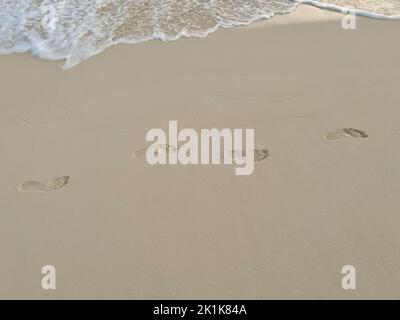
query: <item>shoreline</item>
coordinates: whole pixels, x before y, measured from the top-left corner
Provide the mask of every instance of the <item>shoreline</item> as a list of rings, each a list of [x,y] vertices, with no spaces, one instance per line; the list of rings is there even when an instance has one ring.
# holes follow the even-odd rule
[[[186,38],[205,38],[216,32],[223,29],[250,28],[256,28],[279,25],[305,23],[312,23],[325,21],[338,20],[342,19],[345,14],[342,10],[347,10],[346,8],[311,0],[298,0],[297,6],[292,12],[281,14],[276,14],[268,18],[259,18],[245,24],[238,24],[234,26],[223,26],[219,25],[212,29],[206,31],[204,35],[194,35],[188,36],[184,34],[179,34],[176,39],[167,41],[157,38],[153,38],[138,42],[126,41],[121,39],[97,52],[93,52],[93,55],[79,62],[73,61],[69,63],[67,59],[56,59],[50,58],[49,53],[45,52],[40,53],[37,49],[33,48],[25,52],[7,52],[0,55],[5,55],[22,53],[26,53],[45,61],[55,61],[64,63],[63,69],[66,70],[73,68],[89,59],[108,50],[112,47],[120,45],[136,45],[140,43],[157,40],[165,42],[172,42]],[[399,20],[400,16],[386,16],[361,10],[355,10],[357,17],[364,17],[381,20]]]
[[[391,20],[396,20],[400,19],[400,15],[394,15],[390,16],[377,13],[374,13],[369,11],[347,7],[342,7],[337,5],[331,4],[327,4],[323,2],[319,1],[311,0],[296,0],[299,4],[310,5],[319,8],[323,10],[327,10],[337,12],[343,14],[344,14],[350,11],[354,11],[355,15],[362,16],[374,19]]]
[[[268,19],[262,19],[254,22],[246,26],[239,26],[239,28],[249,28],[272,27],[278,25],[288,25],[302,23],[313,23],[327,21],[338,21],[343,18],[343,14],[338,12],[328,10],[324,10],[312,5],[304,4],[299,4],[297,8],[293,12],[286,14],[275,14],[272,18]]]

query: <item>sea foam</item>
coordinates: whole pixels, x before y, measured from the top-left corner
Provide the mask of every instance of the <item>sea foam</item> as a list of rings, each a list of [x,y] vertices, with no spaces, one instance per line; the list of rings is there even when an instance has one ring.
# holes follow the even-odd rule
[[[0,53],[31,52],[40,58],[52,60],[65,60],[64,68],[69,68],[115,44],[122,43],[136,43],[154,39],[165,41],[172,41],[182,37],[204,37],[220,27],[225,28],[249,24],[256,20],[271,18],[276,14],[286,14],[291,12],[302,2],[337,10],[348,7],[354,7],[361,14],[382,18],[397,18],[400,13],[400,0],[340,0],[318,1],[268,0],[0,0]]]

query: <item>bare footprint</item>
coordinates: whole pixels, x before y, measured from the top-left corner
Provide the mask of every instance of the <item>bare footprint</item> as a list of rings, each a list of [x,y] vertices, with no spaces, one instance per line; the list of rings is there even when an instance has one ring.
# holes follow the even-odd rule
[[[259,148],[254,149],[254,158],[253,162],[255,163],[260,162],[264,160],[269,156],[269,151],[266,149],[261,147]],[[246,152],[241,150],[230,150],[226,155],[230,158],[234,160],[241,160],[246,161]]]
[[[254,162],[259,162],[265,160],[269,155],[269,151],[266,149],[255,149],[254,152]]]
[[[328,133],[325,137],[326,140],[330,140],[331,141],[346,138],[366,138],[368,137],[367,133],[361,130],[352,128],[344,128]]]
[[[157,153],[167,153],[165,154],[173,153],[177,152],[177,148],[174,146],[172,146],[167,144],[165,145],[161,144],[157,146]],[[148,149],[149,148],[143,148],[134,152],[133,155],[134,158],[137,158],[145,156]]]
[[[28,181],[17,187],[17,189],[21,192],[48,192],[56,190],[61,188],[65,186],[68,182],[70,177],[68,176],[65,176],[56,178],[46,181]]]

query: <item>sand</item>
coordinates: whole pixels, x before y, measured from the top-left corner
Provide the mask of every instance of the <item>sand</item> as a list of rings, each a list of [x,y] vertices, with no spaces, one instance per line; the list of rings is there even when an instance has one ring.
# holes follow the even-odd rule
[[[295,24],[259,22],[259,26],[218,31],[204,39],[183,39],[170,43],[153,41],[136,45],[116,46],[68,71],[62,71],[59,62],[42,61],[27,54],[0,56],[0,193],[0,298],[70,299],[74,298],[151,299],[313,299],[398,298],[400,293],[400,169],[400,137],[399,44],[397,40],[400,21],[381,21],[359,17],[356,31],[343,31],[338,19]],[[236,176],[231,165],[176,166],[149,166],[143,157],[131,156],[146,147],[145,134],[151,128],[167,128],[168,120],[177,120],[180,128],[254,128],[257,145],[268,149],[268,157],[257,164],[253,176]],[[46,291],[41,288],[42,265],[55,265],[58,289]],[[357,269],[357,290],[343,290],[341,268],[351,264]],[[273,19],[303,20],[294,14]],[[304,7],[303,11],[314,12],[316,8]]]

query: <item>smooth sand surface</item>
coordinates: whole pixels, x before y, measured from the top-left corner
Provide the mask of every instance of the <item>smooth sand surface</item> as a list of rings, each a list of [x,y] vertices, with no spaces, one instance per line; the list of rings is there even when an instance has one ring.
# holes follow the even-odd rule
[[[27,54],[0,56],[0,253],[0,298],[161,298],[165,299],[330,298],[400,298],[400,89],[400,44],[398,40],[400,21],[382,21],[359,18],[356,31],[343,31],[339,21],[221,30],[204,39],[189,38],[170,43],[154,42],[114,47],[68,71],[62,71],[59,63],[40,60]],[[149,166],[143,157],[131,155],[146,146],[145,135],[150,128],[167,128],[168,120],[177,120],[180,128],[255,128],[256,144],[268,149],[268,157],[257,164],[253,176],[235,177],[233,166]],[[22,192],[17,188],[28,181],[54,185],[57,177],[69,177],[66,184],[53,192]],[[55,265],[57,273],[57,290],[45,292],[41,287],[41,267],[48,264]],[[341,270],[344,265],[354,265],[357,271],[357,290],[343,291]],[[361,129],[368,137],[344,131],[337,131],[346,128]]]

